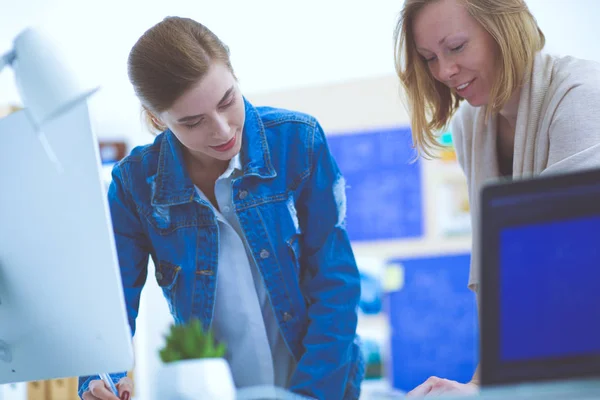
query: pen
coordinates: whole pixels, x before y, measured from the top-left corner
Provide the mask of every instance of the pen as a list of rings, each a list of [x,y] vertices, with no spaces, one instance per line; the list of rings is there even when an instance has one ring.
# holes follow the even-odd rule
[[[106,373],[100,373],[99,375],[102,381],[107,385],[108,385],[115,396],[119,397],[118,391],[112,380],[108,374]]]

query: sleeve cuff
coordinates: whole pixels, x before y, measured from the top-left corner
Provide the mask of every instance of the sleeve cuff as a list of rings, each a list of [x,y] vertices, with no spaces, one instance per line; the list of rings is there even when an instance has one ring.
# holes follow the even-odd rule
[[[101,378],[97,375],[95,376],[88,376],[79,378],[79,386],[78,394],[81,399],[83,399],[83,393],[88,390],[89,385],[92,380],[98,380]],[[109,374],[114,384],[117,385],[121,379],[127,376],[127,373],[123,372],[121,373]]]

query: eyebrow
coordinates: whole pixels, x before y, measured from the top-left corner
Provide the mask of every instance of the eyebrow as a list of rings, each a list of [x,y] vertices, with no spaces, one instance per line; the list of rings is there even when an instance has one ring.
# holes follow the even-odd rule
[[[440,41],[439,39],[438,44],[443,44],[449,37],[453,35],[453,34],[451,34],[444,36]],[[432,51],[423,48],[417,47],[417,50],[420,52],[430,52]],[[464,34],[461,32],[454,34],[461,37],[459,36]]]
[[[221,99],[218,104],[218,106],[222,106],[223,104],[231,94],[232,93],[234,89],[234,85],[232,85],[225,93]],[[197,114],[199,115],[186,116],[176,121],[179,123],[181,123],[196,119],[201,117],[205,114]]]

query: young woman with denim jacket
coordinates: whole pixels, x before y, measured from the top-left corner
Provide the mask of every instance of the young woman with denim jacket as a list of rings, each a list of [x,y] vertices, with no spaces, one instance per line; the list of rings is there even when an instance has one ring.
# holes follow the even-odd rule
[[[329,400],[358,398],[363,374],[363,364],[356,334],[357,308],[360,295],[359,275],[345,227],[345,182],[328,148],[324,132],[313,116],[269,107],[254,107],[242,95],[233,72],[227,47],[207,28],[191,19],[168,17],[144,33],[132,49],[128,61],[129,77],[151,125],[160,133],[152,144],[135,148],[130,155],[116,165],[108,194],[129,320],[133,332],[150,256],[156,267],[155,278],[164,293],[175,321],[181,323],[196,317],[228,346],[227,356],[236,386],[275,385],[309,397]],[[81,377],[80,394],[84,400],[115,399],[97,377]],[[112,374],[122,399],[132,392],[132,382],[121,374]]]

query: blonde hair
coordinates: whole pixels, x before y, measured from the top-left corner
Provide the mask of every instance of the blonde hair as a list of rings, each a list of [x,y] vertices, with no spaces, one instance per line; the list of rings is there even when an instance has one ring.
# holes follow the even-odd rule
[[[177,99],[205,76],[213,62],[222,62],[233,74],[228,47],[211,31],[203,25],[189,18],[168,17],[146,31],[133,46],[128,58],[128,75],[137,96],[141,100],[143,117],[148,128],[153,133],[159,133],[166,129],[154,116],[170,108]]]
[[[435,133],[445,129],[460,104],[461,99],[442,83],[434,79],[424,61],[416,50],[412,29],[412,25],[415,17],[425,5],[440,0],[406,0],[394,32],[396,72],[406,93],[412,131],[413,143],[421,156],[435,157],[435,151],[441,147]],[[477,20],[493,38],[498,46],[500,56],[498,73],[490,94],[490,103],[486,107],[486,116],[500,111],[517,89],[521,87],[532,67],[535,54],[545,46],[545,37],[527,6],[524,0],[462,0],[470,15]]]

